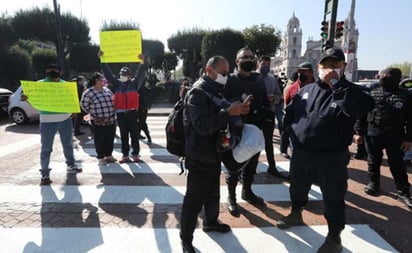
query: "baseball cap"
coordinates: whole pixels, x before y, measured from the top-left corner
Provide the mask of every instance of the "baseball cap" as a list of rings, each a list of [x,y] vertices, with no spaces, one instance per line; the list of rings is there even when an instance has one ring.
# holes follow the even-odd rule
[[[51,63],[47,65],[46,69],[56,69],[61,70],[61,69],[60,65],[59,65],[55,63]]]
[[[311,63],[306,61],[307,62],[304,62],[298,65],[298,69],[309,69],[313,71],[313,67]]]
[[[131,75],[131,71],[130,68],[126,67],[122,67],[119,73],[121,75]]]
[[[334,48],[330,48],[326,50],[321,54],[321,56],[319,62],[318,62],[319,64],[326,59],[329,58],[333,59],[337,61],[341,61],[345,62],[345,56],[342,50],[340,49]]]

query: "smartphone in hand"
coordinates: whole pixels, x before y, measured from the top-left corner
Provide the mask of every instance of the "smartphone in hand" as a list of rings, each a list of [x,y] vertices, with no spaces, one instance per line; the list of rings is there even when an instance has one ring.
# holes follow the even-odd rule
[[[242,97],[243,104],[244,102],[245,104],[250,102],[253,98],[253,96],[251,95],[243,94]]]

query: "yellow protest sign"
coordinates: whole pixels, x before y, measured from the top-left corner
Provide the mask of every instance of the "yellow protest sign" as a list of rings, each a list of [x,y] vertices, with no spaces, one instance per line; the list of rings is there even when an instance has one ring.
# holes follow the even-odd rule
[[[100,32],[100,50],[104,52],[103,56],[101,58],[101,62],[106,63],[114,63],[137,62],[141,62],[139,56],[142,52],[142,43],[141,34],[140,30],[126,30],[124,31],[104,31]]]
[[[32,106],[38,110],[51,112],[74,113],[79,113],[80,109],[77,90],[77,84],[74,82],[46,82],[24,81],[22,79],[21,84],[23,86],[23,90],[24,94],[28,97],[28,101]]]

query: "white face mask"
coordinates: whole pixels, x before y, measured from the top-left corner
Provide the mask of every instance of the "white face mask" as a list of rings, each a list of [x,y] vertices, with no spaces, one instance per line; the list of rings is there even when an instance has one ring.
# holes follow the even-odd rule
[[[120,78],[121,82],[125,82],[128,81],[128,77],[126,76],[121,75]]]
[[[319,76],[320,80],[324,81],[324,77],[325,77],[328,72],[329,74],[329,69],[318,69]],[[341,76],[341,69],[339,68],[335,69],[332,70],[335,71],[337,74],[339,79]]]
[[[329,72],[328,69],[318,69],[319,76],[320,80],[324,81],[326,74]]]
[[[338,74],[339,79],[341,76],[341,69],[339,68],[333,70]]]
[[[223,84],[221,85],[225,85],[227,81],[228,76],[227,75],[225,76],[221,75],[223,74],[217,73],[217,77],[215,81],[218,83]]]

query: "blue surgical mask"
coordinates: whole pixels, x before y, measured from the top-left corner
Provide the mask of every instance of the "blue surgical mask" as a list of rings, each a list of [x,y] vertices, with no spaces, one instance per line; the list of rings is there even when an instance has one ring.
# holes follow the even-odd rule
[[[260,69],[260,73],[264,75],[267,75],[270,71],[270,67],[268,66],[262,66]]]

